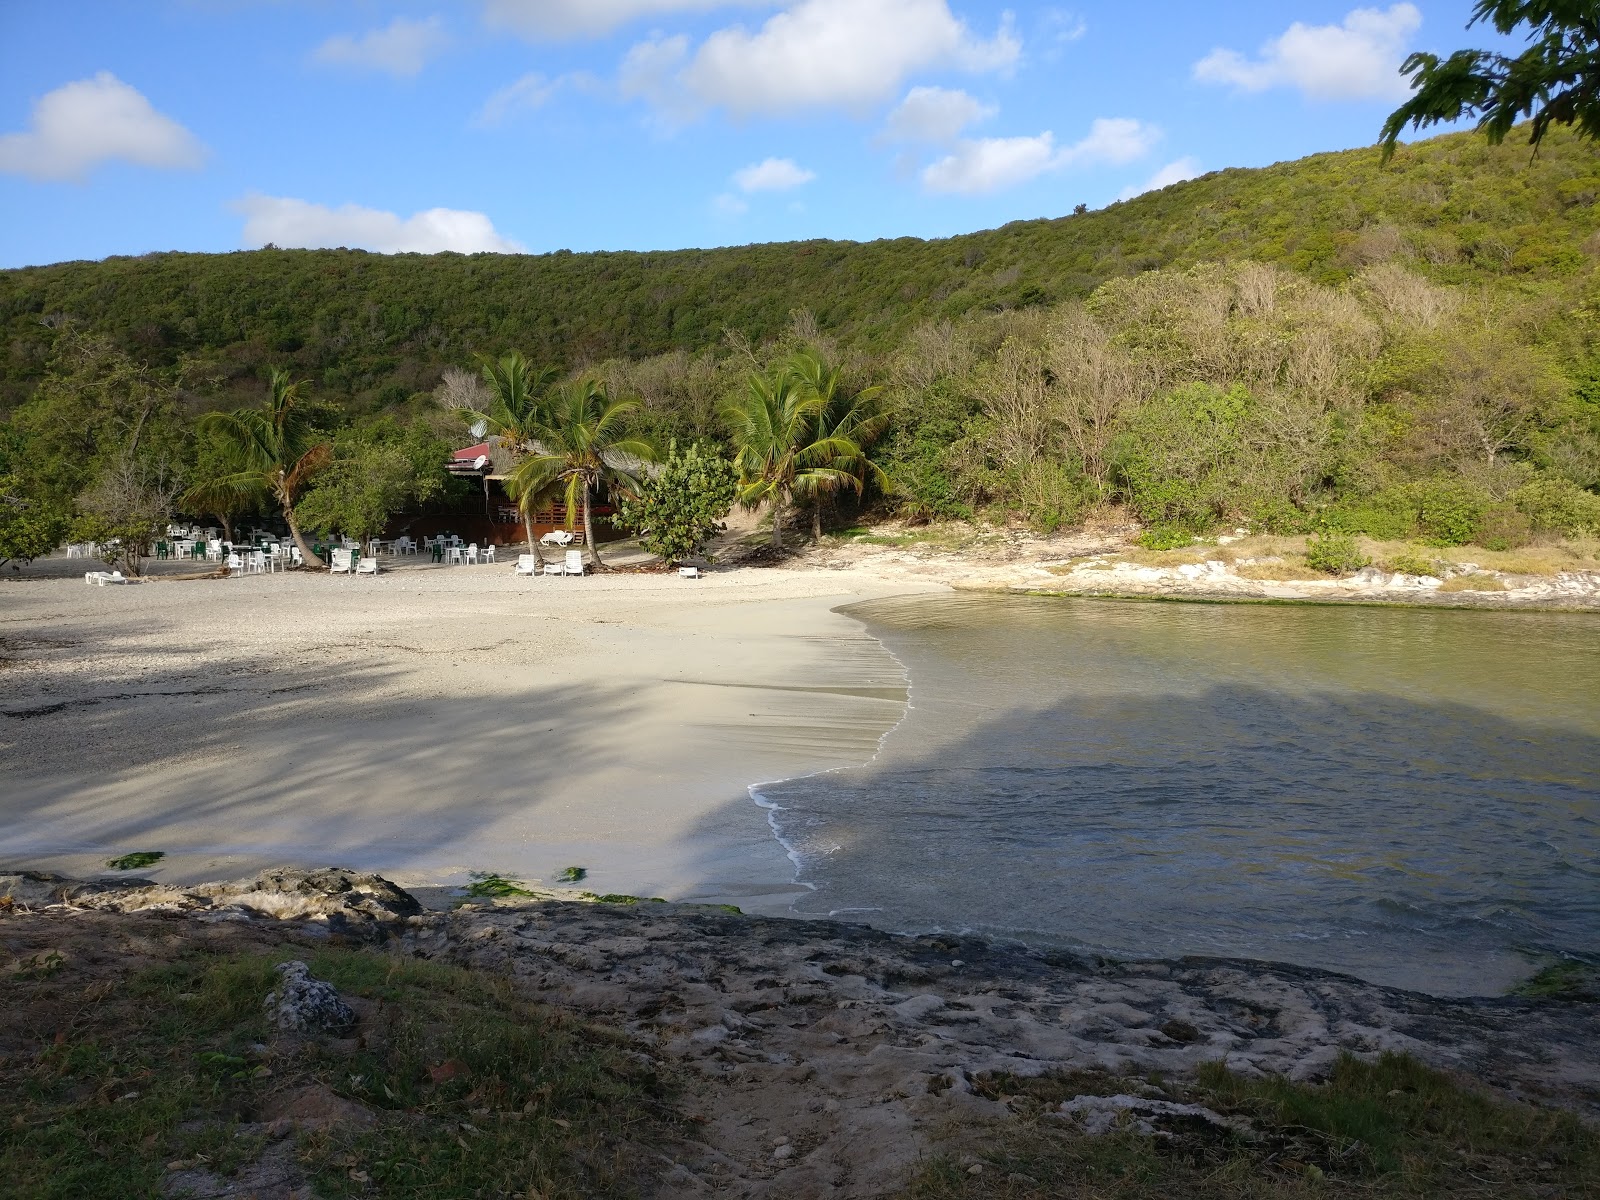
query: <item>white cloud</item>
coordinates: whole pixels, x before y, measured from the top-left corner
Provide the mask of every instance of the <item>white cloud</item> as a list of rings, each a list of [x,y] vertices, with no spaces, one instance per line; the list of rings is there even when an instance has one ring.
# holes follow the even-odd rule
[[[1190,155],[1167,164],[1159,169],[1144,183],[1130,186],[1119,193],[1119,200],[1127,200],[1147,192],[1159,190],[1168,186],[1194,178],[1201,173],[1202,168],[1198,160]]]
[[[434,208],[403,219],[395,213],[348,204],[335,209],[296,199],[255,194],[232,206],[246,218],[241,241],[253,248],[270,243],[283,247],[310,248],[357,247],[383,253],[455,251],[466,254],[478,252],[522,253],[525,247],[499,234],[488,217],[480,212]]]
[[[731,193],[723,193],[716,196],[712,202],[714,211],[719,215],[726,218],[736,218],[743,215],[749,211],[749,205],[747,201]]]
[[[1363,8],[1351,11],[1340,25],[1309,26],[1296,21],[1285,33],[1263,45],[1260,58],[1252,61],[1231,49],[1218,49],[1194,65],[1193,74],[1201,82],[1227,84],[1254,93],[1278,86],[1293,86],[1315,99],[1396,99],[1408,94],[1408,83],[1398,72],[1408,41],[1421,25],[1423,16],[1413,3],[1396,3],[1386,10]]]
[[[532,72],[491,94],[472,121],[477,126],[495,125],[516,112],[537,109],[547,102],[562,80],[551,81],[538,72]]]
[[[999,111],[997,107],[981,102],[964,91],[927,86],[918,86],[911,89],[901,103],[888,116],[884,133],[885,138],[892,141],[942,143],[953,141],[969,126],[994,116]]]
[[[840,107],[859,111],[890,96],[913,71],[940,66],[978,72],[1010,68],[1022,50],[1007,15],[993,38],[983,40],[951,12],[946,0],[797,0],[753,32],[739,25],[712,33],[691,56],[687,37],[659,37],[634,47],[623,66],[623,94],[647,98],[681,117],[703,106],[720,106],[737,115],[788,113],[811,107]]]
[[[387,28],[371,31],[359,37],[347,34],[330,37],[312,52],[313,60],[320,63],[384,71],[401,78],[414,77],[423,69],[429,59],[441,52],[450,40],[438,16],[422,20],[412,20],[399,16]]]
[[[959,142],[952,153],[924,168],[921,175],[924,187],[930,192],[972,195],[989,193],[1026,183],[1045,173],[1080,166],[1128,163],[1146,154],[1159,137],[1159,130],[1129,118],[1095,119],[1087,136],[1070,146],[1058,147],[1050,130],[1032,137],[972,139]]]
[[[732,179],[736,186],[746,194],[762,191],[780,191],[791,190],[815,179],[815,172],[798,166],[792,159],[770,157],[760,162],[740,169],[733,174]]]
[[[492,27],[509,28],[526,37],[539,40],[603,36],[634,20],[683,13],[700,13],[733,6],[754,7],[771,7],[776,0],[487,0],[484,17]]]
[[[30,131],[0,135],[0,171],[22,174],[35,179],[82,181],[93,167],[106,161],[119,160],[154,168],[191,169],[200,167],[206,152],[194,135],[174,120],[156,111],[140,92],[104,70],[92,78],[71,82],[46,94],[33,105]]]

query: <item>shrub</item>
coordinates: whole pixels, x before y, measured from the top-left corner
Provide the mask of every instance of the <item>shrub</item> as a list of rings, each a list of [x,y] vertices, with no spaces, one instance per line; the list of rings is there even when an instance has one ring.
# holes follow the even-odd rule
[[[681,454],[674,443],[658,475],[644,480],[639,495],[622,497],[617,506],[618,523],[641,534],[641,545],[670,565],[701,551],[707,542],[726,527],[722,524],[737,495],[738,473],[731,462],[696,445]]]
[[[1487,549],[1498,551],[1508,550],[1523,546],[1533,539],[1533,527],[1527,516],[1512,506],[1500,505],[1487,511],[1480,522],[1473,539],[1477,544]]]
[[[1414,504],[1419,530],[1429,544],[1441,546],[1461,545],[1472,541],[1490,505],[1489,497],[1483,490],[1460,480],[1444,479],[1423,481],[1405,486],[1405,491]]]
[[[1147,549],[1156,550],[1167,550],[1188,547],[1193,541],[1193,535],[1187,530],[1180,527],[1167,525],[1155,525],[1145,529],[1136,540],[1139,545]]]
[[[1424,557],[1418,553],[1407,551],[1389,558],[1385,564],[1388,570],[1405,575],[1418,576],[1432,576],[1437,574],[1439,567],[1437,562]]]
[[[1361,552],[1353,537],[1338,533],[1325,533],[1309,539],[1306,551],[1306,563],[1312,568],[1335,576],[1348,574],[1368,565],[1371,560]]]
[[[1512,493],[1510,500],[1515,509],[1527,519],[1535,530],[1553,532],[1569,536],[1600,535],[1600,496],[1584,490],[1565,479],[1547,477],[1536,480]]]

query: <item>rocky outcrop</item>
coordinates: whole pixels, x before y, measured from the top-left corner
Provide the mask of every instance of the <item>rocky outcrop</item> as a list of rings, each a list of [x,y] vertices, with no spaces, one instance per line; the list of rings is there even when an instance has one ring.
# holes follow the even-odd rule
[[[191,914],[203,920],[244,920],[268,918],[316,923],[332,932],[359,937],[384,937],[395,922],[423,912],[416,899],[381,876],[338,868],[315,869],[278,868],[264,872],[250,880],[190,885],[161,884],[144,879],[104,879],[83,881],[43,872],[22,872],[0,875],[0,902],[30,909],[57,907],[119,912],[165,912]]]

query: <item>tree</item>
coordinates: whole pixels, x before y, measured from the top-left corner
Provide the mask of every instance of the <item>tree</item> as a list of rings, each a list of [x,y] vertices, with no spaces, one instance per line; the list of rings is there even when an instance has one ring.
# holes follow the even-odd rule
[[[797,494],[818,494],[819,489],[851,486],[854,477],[837,463],[858,457],[861,449],[844,436],[818,437],[819,418],[824,403],[823,398],[783,365],[764,372],[751,372],[747,378],[745,395],[725,410],[736,450],[735,464],[740,473],[740,502],[750,509],[769,499],[773,505],[773,546],[781,550],[784,519]]]
[[[305,562],[314,567],[324,566],[300,530],[294,507],[315,476],[326,467],[332,457],[331,446],[306,413],[302,389],[306,381],[292,382],[287,371],[274,369],[264,407],[206,414],[199,420],[199,432],[216,439],[230,471],[205,484],[210,491],[230,489],[241,496],[268,496],[279,506]],[[184,496],[184,502],[198,504],[202,498],[197,492]]]
[[[445,490],[445,450],[418,425],[402,440],[382,437],[382,430],[353,433],[335,441],[333,457],[295,507],[296,513],[303,526],[320,531],[336,531],[363,542],[381,533],[394,515],[411,505],[425,503]]]
[[[638,494],[624,497],[618,504],[618,523],[640,534],[644,548],[672,566],[684,558],[701,553],[711,538],[725,530],[724,520],[738,495],[738,472],[730,461],[695,444],[680,454],[674,442],[660,471],[652,477],[641,479]]]
[[[15,560],[27,562],[50,553],[63,541],[69,526],[68,513],[63,506],[37,494],[31,494],[26,481],[15,475],[3,473],[0,477],[0,567]]]
[[[78,505],[82,513],[74,528],[75,539],[100,545],[103,557],[136,578],[141,572],[142,559],[149,556],[154,542],[163,535],[171,519],[178,486],[165,462],[138,458],[130,454],[106,469],[93,487],[79,497]]]
[[[521,460],[539,449],[538,437],[547,420],[547,397],[559,374],[554,367],[535,367],[519,352],[514,351],[496,360],[486,356],[480,357],[483,385],[475,388],[462,373],[447,374],[441,390],[443,402],[458,411],[475,436],[497,438],[504,450]],[[543,496],[539,490],[523,491],[514,494],[524,521],[528,549],[541,567],[544,560],[533,534],[532,515]]]
[[[1527,24],[1532,45],[1516,58],[1485,50],[1458,50],[1445,59],[1426,52],[1413,53],[1402,65],[1402,73],[1412,76],[1413,95],[1386,119],[1380,135],[1384,162],[1393,155],[1398,137],[1407,126],[1418,128],[1477,116],[1479,129],[1491,144],[1500,144],[1519,119],[1530,118],[1529,143],[1537,149],[1552,124],[1575,126],[1588,139],[1600,138],[1600,10],[1592,0],[1477,0],[1468,27],[1487,21],[1504,36]]]
[[[519,462],[507,479],[507,491],[522,504],[530,497],[558,489],[564,492],[569,529],[576,509],[581,505],[585,538],[593,565],[603,567],[593,533],[592,498],[602,484],[638,492],[641,466],[655,458],[655,449],[647,440],[626,433],[626,419],[642,407],[637,399],[611,397],[604,383],[594,376],[586,375],[550,390],[544,417],[537,429],[536,447]]]
[[[825,464],[838,472],[807,470],[796,478],[796,494],[811,501],[814,539],[822,537],[822,510],[832,495],[847,488],[860,495],[870,479],[886,492],[890,484],[881,467],[867,452],[888,426],[888,417],[876,406],[881,387],[851,389],[843,383],[839,367],[830,364],[816,351],[808,348],[793,353],[782,367],[794,376],[802,392],[816,403],[815,442],[822,448],[817,456],[833,455]]]

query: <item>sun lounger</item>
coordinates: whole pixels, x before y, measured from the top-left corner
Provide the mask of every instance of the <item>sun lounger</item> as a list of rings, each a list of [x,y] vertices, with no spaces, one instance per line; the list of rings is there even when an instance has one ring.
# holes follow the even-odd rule
[[[578,550],[567,550],[565,557],[565,575],[581,575],[585,573],[582,557],[582,552]]]
[[[573,532],[562,530],[554,530],[544,534],[540,538],[541,545],[566,546],[573,542],[574,536]]]
[[[678,567],[678,574],[681,578],[692,579],[698,579],[702,577],[698,566],[689,565]]]
[[[127,580],[118,569],[111,571],[93,571],[85,573],[85,581],[87,585],[104,586],[108,584],[125,584]]]
[[[520,576],[532,576],[537,574],[539,570],[537,557],[531,554],[523,554],[518,556],[513,575]]]
[[[376,576],[379,572],[378,561],[376,557],[361,557],[356,562],[354,574],[359,575],[365,574]]]
[[[354,566],[352,551],[347,548],[336,548],[331,551],[330,573],[352,573]]]

